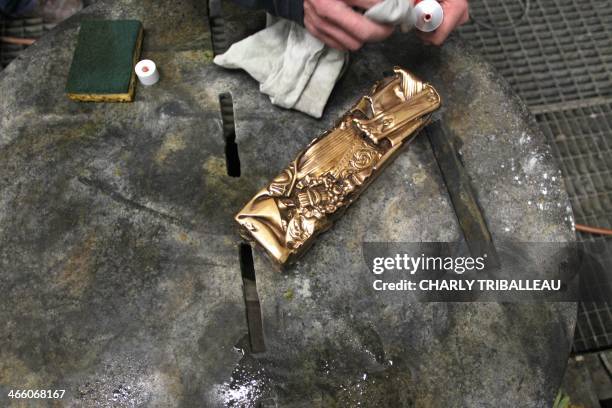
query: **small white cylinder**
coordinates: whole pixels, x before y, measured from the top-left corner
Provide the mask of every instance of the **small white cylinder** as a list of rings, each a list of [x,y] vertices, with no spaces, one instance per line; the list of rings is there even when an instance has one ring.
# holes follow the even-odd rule
[[[435,0],[424,0],[416,2],[413,13],[414,24],[417,29],[424,32],[430,32],[435,30],[442,24],[443,18],[443,10],[440,4]]]
[[[138,77],[142,85],[148,86],[152,85],[158,82],[159,78],[159,73],[156,67],[156,64],[151,60],[146,59],[138,62],[135,67],[135,72]]]

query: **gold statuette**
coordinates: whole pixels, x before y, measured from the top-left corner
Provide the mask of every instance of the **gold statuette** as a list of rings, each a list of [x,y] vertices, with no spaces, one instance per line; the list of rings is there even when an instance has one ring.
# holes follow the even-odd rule
[[[342,117],[335,127],[314,140],[291,162],[289,166],[253,197],[235,217],[241,228],[241,234],[247,239],[256,242],[264,248],[273,260],[282,265],[288,263],[304,252],[313,242],[316,236],[331,226],[334,219],[341,215],[346,207],[356,199],[408,141],[430,121],[431,113],[440,107],[440,97],[431,85],[421,82],[403,69],[396,67],[394,71],[395,75],[377,83],[367,95],[362,97],[354,107]]]

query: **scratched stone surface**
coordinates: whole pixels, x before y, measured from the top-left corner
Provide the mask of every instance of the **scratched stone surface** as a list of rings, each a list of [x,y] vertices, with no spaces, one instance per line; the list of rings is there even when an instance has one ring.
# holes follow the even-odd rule
[[[454,40],[441,49],[422,47],[411,36],[397,35],[383,44],[369,45],[351,57],[350,67],[337,86],[322,120],[273,107],[244,72],[222,70],[213,65],[205,2],[185,0],[172,2],[101,0],[43,38],[0,73],[0,391],[0,406],[27,406],[6,396],[10,389],[66,389],[63,401],[34,401],[31,406],[270,407],[456,407],[549,407],[559,385],[571,343],[576,310],[574,304],[416,303],[373,292],[361,253],[362,241],[452,241],[462,239],[456,217],[426,137],[418,137],[299,263],[282,274],[256,249],[255,266],[267,352],[249,352],[238,252],[239,239],[232,215],[319,132],[325,129],[385,72],[397,63],[436,85],[445,102],[438,120],[444,120],[462,143],[460,151],[494,238],[530,241],[567,241],[573,239],[570,205],[546,142],[522,104],[488,66]],[[157,61],[162,79],[156,86],[138,87],[134,104],[92,104],[71,102],[62,94],[80,20],[88,18],[139,18],[146,28],[143,56]],[[227,177],[218,94],[229,91],[233,97],[242,177]],[[225,8],[229,38],[238,40],[264,20],[258,14]]]

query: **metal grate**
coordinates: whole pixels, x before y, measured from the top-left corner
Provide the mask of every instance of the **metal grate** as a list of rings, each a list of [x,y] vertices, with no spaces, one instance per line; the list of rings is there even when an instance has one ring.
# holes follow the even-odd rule
[[[0,36],[23,38],[31,38],[38,39],[47,31],[55,25],[45,24],[42,18],[33,18],[7,19],[0,17]],[[0,42],[0,70],[5,67],[23,50],[28,47],[23,45],[17,45]]]
[[[608,349],[612,341],[612,317],[609,305],[604,305],[588,302],[580,304],[579,309],[574,341],[574,351],[578,353]]]
[[[0,14],[0,36],[37,39],[57,25],[57,22],[51,22],[41,17],[40,12],[35,9],[33,13],[30,17],[18,17],[16,18],[6,17]],[[23,50],[28,47],[23,45],[17,45],[0,42],[0,71],[5,67]],[[93,4],[99,0],[81,0],[83,8]],[[54,6],[56,10],[60,10],[66,5],[65,2],[55,2]]]
[[[513,28],[495,31],[483,28],[473,22],[459,29],[460,35],[491,62],[509,82],[513,88],[532,109],[533,113],[545,110],[547,105],[612,96],[612,1],[541,0],[536,2],[527,0],[475,0],[470,2],[471,16],[481,22],[500,26],[517,25]]]
[[[612,228],[612,104],[594,106],[547,113],[536,115],[536,119],[544,133],[549,137],[554,154],[558,158],[564,174],[567,188],[573,208],[576,222],[591,225]],[[589,238],[585,234],[581,238]]]

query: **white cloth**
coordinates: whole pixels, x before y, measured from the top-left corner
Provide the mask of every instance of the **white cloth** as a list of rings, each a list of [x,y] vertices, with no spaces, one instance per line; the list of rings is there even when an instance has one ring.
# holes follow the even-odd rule
[[[263,30],[232,45],[225,53],[214,58],[214,63],[228,69],[243,69],[260,83],[260,91],[268,95],[272,103],[283,108],[298,110],[316,118],[320,118],[328,99],[348,57],[348,53],[327,47],[319,40],[314,37],[303,27],[297,23],[282,19],[278,19]],[[381,23],[406,26],[411,21],[412,5],[411,0],[385,0],[366,11],[365,16]]]
[[[410,24],[413,5],[412,1],[408,0],[385,0],[375,5],[366,11],[365,16],[377,22],[386,24],[399,25]]]

